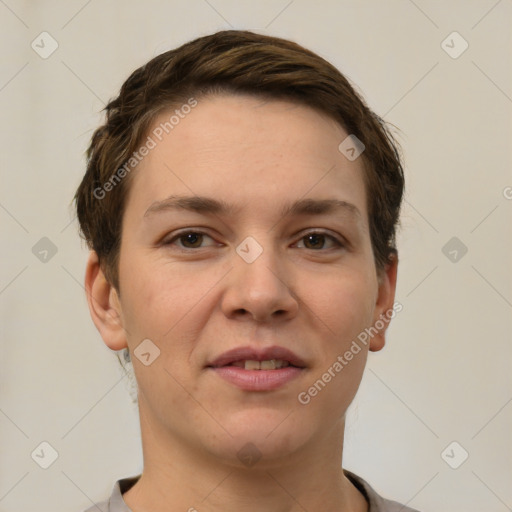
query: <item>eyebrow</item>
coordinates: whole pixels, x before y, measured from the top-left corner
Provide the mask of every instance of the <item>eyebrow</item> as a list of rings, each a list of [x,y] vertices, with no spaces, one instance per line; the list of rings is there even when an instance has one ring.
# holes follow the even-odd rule
[[[160,212],[182,210],[205,214],[226,215],[236,215],[241,210],[241,206],[228,203],[224,201],[202,196],[180,196],[172,195],[162,200],[153,202],[145,212],[144,217]],[[305,198],[284,206],[281,211],[281,216],[294,215],[320,215],[343,212],[347,215],[361,219],[361,213],[355,205],[346,201],[335,199],[315,199]]]

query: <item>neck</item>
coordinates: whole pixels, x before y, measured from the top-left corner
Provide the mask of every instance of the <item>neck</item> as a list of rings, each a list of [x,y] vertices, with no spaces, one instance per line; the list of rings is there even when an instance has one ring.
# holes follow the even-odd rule
[[[167,430],[158,425],[142,407],[140,411],[142,440],[144,457],[144,470],[138,482],[122,496],[133,512],[162,512],[170,510],[221,512],[272,510],[276,512],[302,512],[306,510],[335,510],[341,512],[365,512],[369,509],[366,500],[342,472],[343,437],[344,421],[322,438],[322,443],[304,447],[283,459],[273,460],[265,455],[250,467],[245,467],[237,460],[221,460],[203,449],[192,446],[185,440],[171,436]]]

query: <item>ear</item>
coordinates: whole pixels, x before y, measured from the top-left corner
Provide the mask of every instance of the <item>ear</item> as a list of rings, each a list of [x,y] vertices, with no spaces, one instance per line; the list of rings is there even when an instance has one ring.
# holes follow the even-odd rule
[[[369,350],[374,352],[382,349],[385,344],[385,332],[391,320],[395,315],[398,310],[394,305],[397,278],[398,254],[396,251],[391,254],[391,260],[380,273],[378,277],[379,286],[372,327],[373,326],[378,332],[372,337]]]
[[[85,286],[88,304],[92,320],[100,333],[106,345],[111,349],[117,351],[127,347],[126,334],[122,322],[121,309],[120,302],[117,290],[107,280],[101,268],[96,251],[91,251],[87,263],[85,281]]]

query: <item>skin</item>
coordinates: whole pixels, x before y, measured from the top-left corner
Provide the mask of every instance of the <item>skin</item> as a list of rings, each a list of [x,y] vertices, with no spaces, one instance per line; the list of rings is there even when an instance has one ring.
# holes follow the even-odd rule
[[[306,406],[298,402],[297,395],[306,390],[346,351],[360,332],[371,326],[394,305],[397,260],[378,273],[370,240],[362,157],[350,162],[337,148],[348,135],[335,121],[308,107],[278,100],[266,101],[250,96],[222,95],[204,98],[134,170],[123,223],[119,265],[119,291],[106,281],[95,253],[91,252],[86,271],[86,289],[92,318],[107,346],[116,351],[129,347],[139,388],[139,405],[145,469],[138,483],[123,496],[133,512],[196,509],[200,511],[274,511],[333,510],[357,512],[367,511],[366,500],[341,471],[345,414],[359,387],[368,351],[379,351],[385,344],[385,327]],[[308,365],[299,376],[279,389],[265,392],[243,391],[204,367],[207,363],[230,348],[248,346],[281,345],[297,353]],[[238,206],[237,214],[203,213],[163,208],[145,215],[148,208],[172,195],[205,196]],[[359,215],[342,210],[324,214],[282,215],[283,206],[303,198],[344,200],[356,207]],[[147,367],[132,353],[143,339],[150,339],[160,350],[160,355]],[[234,249],[250,235],[264,250],[252,264],[245,262]],[[250,441],[262,457],[250,468],[238,458],[237,452]],[[185,228],[206,233],[204,238],[191,236],[171,239]],[[318,229],[327,235],[308,238],[306,233]],[[154,127],[169,117],[163,114]]]

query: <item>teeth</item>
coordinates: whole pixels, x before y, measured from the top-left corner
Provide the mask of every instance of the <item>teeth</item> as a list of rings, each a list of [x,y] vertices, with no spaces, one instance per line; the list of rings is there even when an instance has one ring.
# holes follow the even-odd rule
[[[277,361],[275,360],[271,360],[267,361],[261,361],[260,365],[260,369],[265,370],[272,370],[276,369],[277,365]]]
[[[232,364],[242,367],[246,370],[271,370],[283,368],[289,366],[288,361],[272,359],[270,360],[260,361],[250,360],[240,361]]]

